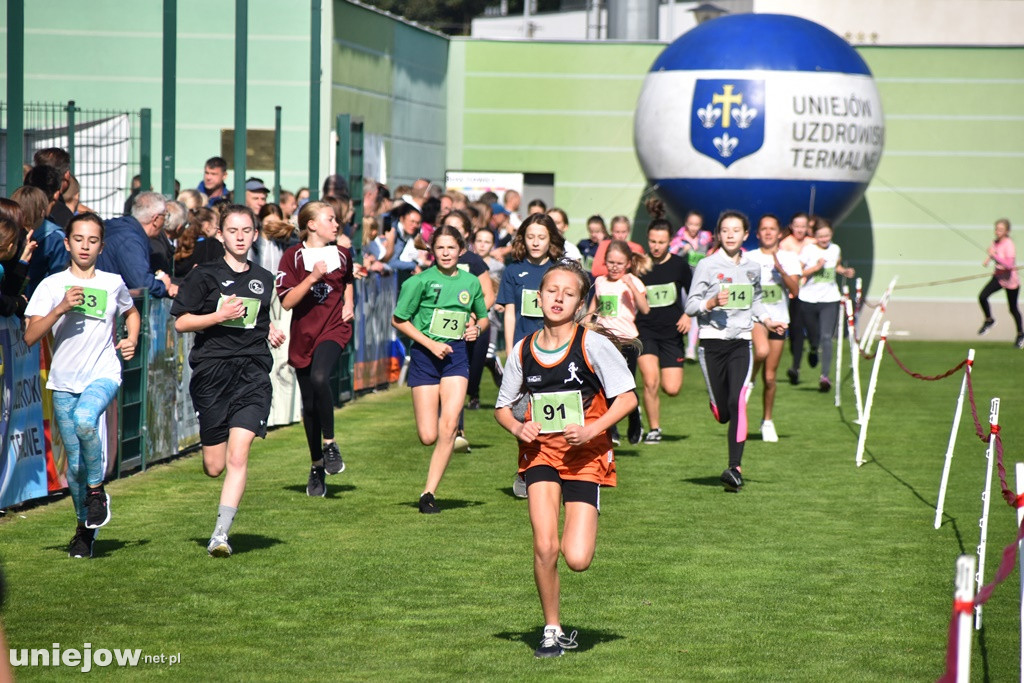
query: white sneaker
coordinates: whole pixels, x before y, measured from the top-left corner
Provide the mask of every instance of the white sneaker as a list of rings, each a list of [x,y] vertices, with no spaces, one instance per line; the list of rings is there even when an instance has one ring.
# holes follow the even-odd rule
[[[764,420],[761,424],[761,429],[762,441],[767,442],[778,442],[779,440],[773,421],[769,420]]]
[[[469,442],[463,435],[459,435],[455,437],[454,447],[453,451],[458,452],[463,452],[467,453],[471,452],[471,448]]]
[[[208,552],[211,557],[230,557],[233,552],[228,542],[228,537],[218,528],[208,543]]]
[[[528,497],[528,492],[527,485],[523,477],[517,474],[514,479],[512,489],[514,495],[518,498],[522,498],[524,499]]]

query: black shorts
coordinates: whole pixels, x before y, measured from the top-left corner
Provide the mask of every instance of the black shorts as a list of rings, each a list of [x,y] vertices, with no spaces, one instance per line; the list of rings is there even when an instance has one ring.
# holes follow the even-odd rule
[[[599,496],[600,486],[595,482],[576,480],[565,480],[561,479],[556,469],[548,465],[537,465],[524,470],[523,477],[528,487],[534,483],[541,481],[547,481],[557,483],[561,485],[563,503],[574,502],[580,502],[592,505],[600,512]]]
[[[270,411],[272,392],[272,385],[268,372],[254,359],[247,357],[224,359],[209,359],[201,362],[193,368],[189,389],[200,427],[200,440],[202,445],[209,446],[226,443],[230,428],[238,427],[246,429],[261,437],[266,437],[266,426]]]
[[[674,336],[667,338],[656,338],[646,337],[641,334],[640,339],[642,346],[641,355],[657,355],[660,368],[683,367],[685,354],[681,335]]]

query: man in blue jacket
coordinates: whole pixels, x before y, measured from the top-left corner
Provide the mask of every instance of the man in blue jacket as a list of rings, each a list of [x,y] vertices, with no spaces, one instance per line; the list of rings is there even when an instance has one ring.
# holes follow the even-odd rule
[[[142,192],[136,198],[131,211],[131,215],[114,218],[105,222],[104,248],[97,261],[97,269],[119,274],[129,289],[145,288],[155,297],[176,296],[177,286],[172,284],[169,275],[161,271],[154,273],[150,271],[150,238],[159,235],[166,217],[166,200],[157,192]]]

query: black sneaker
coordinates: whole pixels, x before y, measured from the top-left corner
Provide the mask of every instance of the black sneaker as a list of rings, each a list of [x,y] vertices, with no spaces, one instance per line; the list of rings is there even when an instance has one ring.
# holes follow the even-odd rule
[[[736,467],[731,467],[723,472],[720,478],[726,490],[732,492],[738,492],[743,485],[743,480],[740,472]]]
[[[639,444],[643,437],[642,423],[639,409],[632,411],[628,417],[628,426],[627,433],[629,444]]]
[[[431,493],[423,493],[419,499],[419,511],[424,514],[435,514],[440,513],[441,509],[437,506],[435,496]]]
[[[91,558],[92,556],[95,537],[95,530],[85,527],[80,523],[68,547],[68,554],[70,558]]]
[[[1016,336],[1015,346],[1019,349],[1024,349],[1024,334]]]
[[[986,335],[997,322],[993,319],[986,319],[983,323],[977,334],[980,336]]]
[[[469,410],[480,410],[480,401],[478,397],[470,397],[467,408]]]
[[[544,629],[540,643],[533,655],[537,658],[550,658],[559,657],[564,654],[564,650],[559,641],[559,635],[558,630],[552,627]]]
[[[325,497],[326,493],[325,474],[325,468],[322,466],[312,466],[310,472],[306,490],[307,496],[314,497]]]
[[[799,384],[799,371],[791,366],[786,373],[788,378],[791,385],[795,385]]]
[[[812,349],[808,355],[808,360],[809,366],[813,368],[817,367],[819,359],[818,353],[817,349]]]
[[[324,464],[323,468],[327,475],[332,475],[339,474],[345,470],[345,464],[338,448],[337,444],[332,442],[324,446],[322,452]]]
[[[87,529],[94,529],[102,527],[110,521],[110,500],[109,495],[105,493],[103,485],[96,489],[88,489],[85,502],[87,513],[85,525]]]
[[[819,390],[821,393],[825,393],[831,390],[832,386],[829,378],[825,376],[821,376],[819,379]]]
[[[617,447],[621,444],[620,436],[617,425],[616,425],[611,428],[608,431],[609,436],[613,445]]]
[[[644,444],[657,444],[661,442],[662,438],[662,433],[660,428],[656,428],[647,433],[644,439]]]

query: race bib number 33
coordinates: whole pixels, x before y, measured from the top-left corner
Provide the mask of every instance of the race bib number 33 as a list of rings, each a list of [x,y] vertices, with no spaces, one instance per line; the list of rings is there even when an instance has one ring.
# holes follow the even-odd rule
[[[446,339],[461,339],[464,334],[468,317],[468,313],[464,311],[453,311],[441,309],[434,309],[432,316],[429,331],[434,336]]]
[[[108,293],[106,290],[86,287],[83,290],[84,299],[82,304],[73,307],[71,310],[82,314],[89,318],[100,319],[104,318],[107,306],[107,301]],[[72,286],[66,286],[65,291],[69,290]]]
[[[568,424],[584,425],[584,417],[581,391],[566,391],[564,392],[553,392],[539,393],[531,395],[531,419],[541,424],[540,433],[562,433]]]

